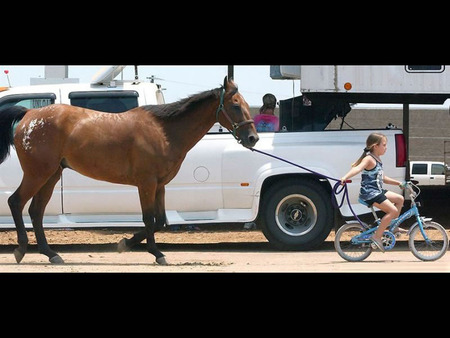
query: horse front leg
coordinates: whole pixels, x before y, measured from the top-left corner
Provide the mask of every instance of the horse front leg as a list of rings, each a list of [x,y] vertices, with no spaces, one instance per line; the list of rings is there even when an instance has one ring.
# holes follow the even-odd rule
[[[160,231],[168,224],[165,211],[165,187],[163,186],[157,189],[155,203],[155,215],[156,213],[155,221],[154,232]],[[147,238],[147,231],[148,230],[144,229],[134,234],[132,238],[128,239],[124,238],[119,241],[117,249],[118,249],[118,252],[123,252],[130,251],[132,247],[140,243]]]
[[[145,230],[147,242],[147,248],[148,252],[154,255],[157,263],[163,265],[167,265],[167,262],[163,253],[157,248],[154,235],[155,231],[155,226],[156,222],[155,218],[156,202],[155,204],[156,199],[157,185],[155,184],[149,184],[145,186],[138,187],[143,217],[143,221],[145,226]]]

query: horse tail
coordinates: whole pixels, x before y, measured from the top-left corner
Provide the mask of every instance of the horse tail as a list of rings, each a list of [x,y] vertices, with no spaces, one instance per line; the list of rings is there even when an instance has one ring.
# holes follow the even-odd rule
[[[14,125],[20,121],[28,110],[27,108],[20,106],[11,106],[4,109],[0,110],[0,165],[9,156],[10,152],[10,147],[14,142],[14,135],[13,131]]]

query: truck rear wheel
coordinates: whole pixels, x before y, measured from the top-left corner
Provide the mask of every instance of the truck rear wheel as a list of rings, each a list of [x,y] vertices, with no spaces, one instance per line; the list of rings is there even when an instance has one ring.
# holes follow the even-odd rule
[[[283,250],[310,250],[315,248],[321,244],[327,237],[333,227],[333,209],[330,194],[320,183],[308,179],[296,180],[289,179],[278,183],[269,188],[263,197],[262,207],[260,213],[262,230],[265,236],[272,245],[278,249]]]

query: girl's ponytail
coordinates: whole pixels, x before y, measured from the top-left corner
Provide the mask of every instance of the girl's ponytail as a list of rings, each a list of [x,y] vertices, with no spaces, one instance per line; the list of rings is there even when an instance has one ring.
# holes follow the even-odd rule
[[[362,155],[358,158],[358,160],[353,163],[352,162],[352,167],[354,167],[358,166],[367,154],[368,151],[370,151],[366,149],[368,148],[364,148]]]
[[[380,144],[383,138],[386,138],[386,136],[380,133],[371,133],[368,137],[366,141],[366,146],[364,149],[362,154],[358,160],[352,164],[352,168],[358,166],[367,154],[367,153],[372,151],[372,149],[376,144]]]

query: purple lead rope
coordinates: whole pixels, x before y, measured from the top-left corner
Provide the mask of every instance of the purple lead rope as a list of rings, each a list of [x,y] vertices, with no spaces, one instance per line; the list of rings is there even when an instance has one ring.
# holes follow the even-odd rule
[[[317,172],[282,158],[253,148],[250,148],[251,151],[259,153],[273,158],[287,163],[312,173],[316,175],[330,180],[337,181],[332,190],[333,192],[331,199],[333,207],[338,209],[342,207],[344,200],[346,200],[350,209],[352,213],[364,229],[368,227],[362,223],[362,222],[356,214],[351,205],[349,198],[348,189],[347,184],[342,185],[341,180]],[[342,193],[343,193],[342,199],[338,205],[337,201],[337,196]]]

